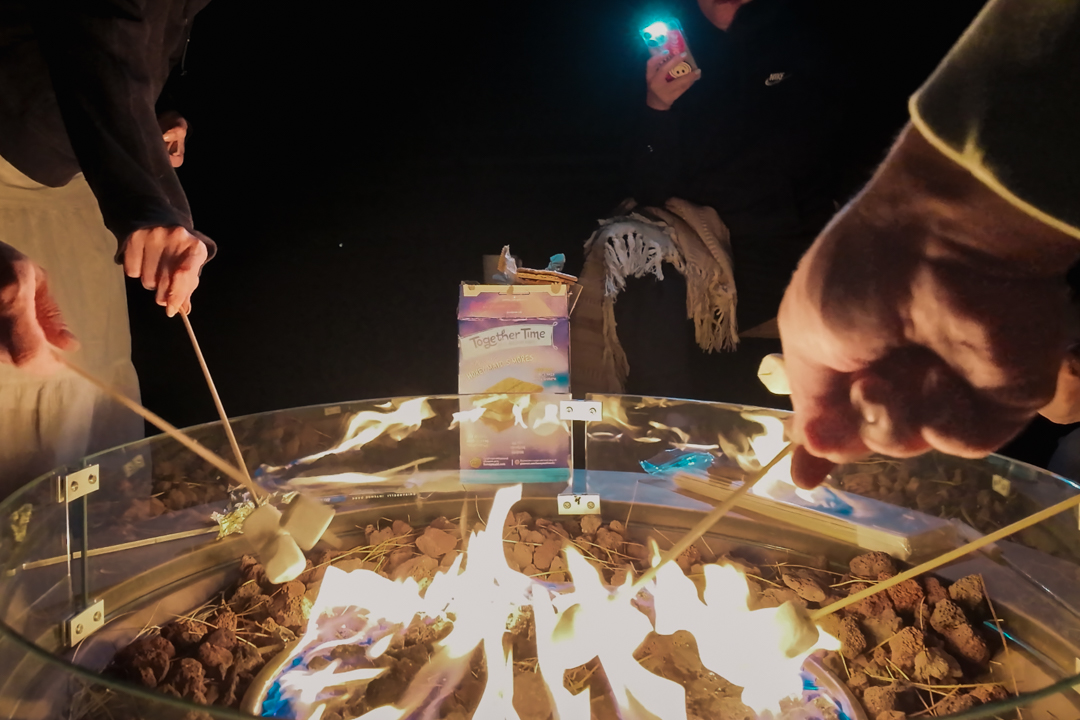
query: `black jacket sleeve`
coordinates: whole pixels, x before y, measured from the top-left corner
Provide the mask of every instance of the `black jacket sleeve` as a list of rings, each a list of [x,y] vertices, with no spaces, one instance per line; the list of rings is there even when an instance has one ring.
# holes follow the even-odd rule
[[[676,192],[676,187],[682,173],[680,112],[677,105],[666,111],[659,111],[645,106],[639,117],[629,156],[631,165],[629,171],[632,196],[642,205],[662,207],[664,202]]]
[[[171,22],[175,27],[176,4],[151,0],[37,0],[34,28],[49,69],[52,84],[70,141],[82,170],[97,199],[107,228],[118,238],[118,262],[130,233],[149,226],[182,227],[194,233],[190,208],[178,178],[169,161],[154,107],[167,76],[170,50],[162,44]],[[198,235],[207,245],[212,257],[216,248],[210,239]]]

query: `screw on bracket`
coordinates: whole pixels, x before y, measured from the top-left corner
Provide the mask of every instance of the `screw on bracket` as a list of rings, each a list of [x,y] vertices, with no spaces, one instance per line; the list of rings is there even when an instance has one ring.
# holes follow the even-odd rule
[[[60,490],[59,502],[71,502],[79,498],[96,491],[101,483],[100,469],[98,465],[92,465],[63,477],[59,486]]]
[[[103,600],[98,600],[67,620],[65,636],[69,647],[73,647],[100,629],[104,624],[105,608]]]

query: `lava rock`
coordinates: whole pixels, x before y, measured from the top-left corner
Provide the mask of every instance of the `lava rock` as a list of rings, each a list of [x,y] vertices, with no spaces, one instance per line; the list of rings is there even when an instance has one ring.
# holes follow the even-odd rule
[[[880,613],[869,617],[861,618],[861,623],[869,642],[876,645],[886,642],[900,631],[903,626],[903,621],[890,607]]]
[[[800,597],[810,602],[823,602],[826,598],[826,590],[813,572],[801,569],[785,570],[781,576],[784,583]]]
[[[957,660],[940,648],[928,647],[916,655],[913,675],[916,680],[929,684],[949,684],[953,679],[961,677],[963,673]]]
[[[304,597],[292,597],[280,595],[271,602],[269,610],[271,618],[279,625],[294,630],[300,629],[305,624],[306,618]]]
[[[935,604],[934,610],[930,620],[933,629],[944,635],[950,631],[962,625],[968,624],[967,618],[962,609],[954,603],[948,600],[942,600]]]
[[[902,613],[913,613],[919,604],[923,602],[926,595],[917,580],[913,578],[902,582],[886,590],[895,609]],[[879,576],[879,580],[886,579]]]
[[[982,579],[979,575],[970,575],[962,578],[953,583],[948,589],[948,593],[951,600],[968,612],[972,613],[982,610],[985,600]]]
[[[957,694],[944,699],[937,705],[937,713],[945,715],[949,715],[969,710],[979,705],[978,699],[969,694]]]
[[[456,537],[444,531],[434,527],[429,526],[421,536],[416,540],[417,549],[426,556],[437,559],[456,549],[457,543]]]
[[[213,624],[220,630],[226,630],[235,631],[237,628],[238,619],[236,614],[227,608],[223,608],[216,613],[213,620]]]
[[[264,567],[254,555],[244,555],[241,560],[240,569],[240,574],[242,582],[254,582],[260,585],[265,585],[267,581]]]
[[[372,528],[372,532],[368,534],[368,538],[367,541],[369,545],[374,546],[381,545],[393,539],[395,536],[394,530],[389,527],[380,530],[376,530]]]
[[[890,650],[890,658],[893,663],[903,670],[910,671],[914,669],[917,656],[925,650],[924,634],[916,628],[907,627],[902,629],[891,638],[888,642]]]
[[[990,658],[990,651],[985,641],[970,624],[965,623],[943,634],[946,641],[946,648],[958,659],[969,663],[980,668],[984,668],[988,665]]]
[[[413,557],[414,551],[413,547],[409,546],[399,548],[390,553],[386,561],[384,569],[387,573],[392,575],[394,571],[399,566]]]
[[[188,648],[199,643],[207,633],[209,627],[204,623],[186,618],[181,618],[164,626],[161,631],[163,637],[178,648]]]
[[[886,592],[878,592],[848,607],[846,612],[865,618],[874,617],[893,610],[891,600]],[[854,583],[849,586],[849,595],[853,595],[871,586],[867,583]]]
[[[887,686],[873,687],[867,688],[863,695],[864,706],[868,714],[875,720],[883,720],[886,713],[899,711],[904,712],[908,706],[908,699],[909,689],[896,683]]]
[[[856,618],[851,616],[846,616],[840,621],[839,638],[841,642],[841,652],[845,658],[852,659],[861,654],[866,650],[868,646],[866,638]]]
[[[145,655],[152,652],[161,652],[171,659],[177,654],[174,645],[168,640],[160,635],[154,634],[141,637],[134,641],[119,654],[122,658],[132,658],[141,655]]]
[[[870,687],[870,677],[864,672],[860,671],[856,671],[851,674],[847,684],[850,688],[858,693],[859,693]]]
[[[1004,686],[996,683],[991,685],[983,685],[972,690],[970,694],[982,703],[998,702],[1006,699],[1011,696]]]
[[[184,658],[173,663],[169,678],[169,684],[183,697],[190,699],[195,699],[196,695],[205,697],[205,669],[199,661],[193,658]]]
[[[237,639],[235,631],[224,628],[219,628],[206,636],[203,641],[203,645],[211,645],[228,650],[232,650],[237,645]]]
[[[298,580],[294,580],[286,583],[282,586],[282,594],[288,597],[293,597],[298,598],[304,596],[306,590],[306,586]]]
[[[196,654],[196,658],[201,665],[215,677],[220,680],[224,680],[234,661],[233,654],[228,650],[219,646],[205,643],[200,645]]]
[[[534,549],[532,562],[538,570],[546,571],[550,568],[553,561],[559,554],[561,550],[561,542],[554,540],[547,540],[542,544]]]
[[[945,600],[949,597],[947,589],[940,579],[931,576],[923,578],[923,583],[927,600],[932,606],[943,600]]]
[[[234,673],[238,675],[253,672],[259,668],[264,662],[263,658],[256,648],[246,643],[242,643],[237,646],[233,652],[234,661],[233,668]]]
[[[397,580],[401,580],[407,577],[411,577],[419,583],[432,580],[439,566],[439,562],[435,558],[424,555],[421,555],[410,559],[397,567],[391,574],[391,579]]]
[[[853,576],[870,579],[876,579],[883,573],[891,576],[896,574],[896,567],[893,558],[884,552],[872,552],[857,556],[850,561],[849,570]]]
[[[533,563],[533,552],[531,547],[523,542],[519,542],[512,545],[512,558],[517,564],[522,569]]]
[[[623,537],[619,534],[600,527],[596,534],[596,544],[609,551],[618,552],[624,541]]]
[[[151,650],[133,658],[132,663],[133,668],[137,674],[137,680],[143,685],[149,688],[154,688],[164,680],[170,668],[171,662],[170,657],[160,650]]]
[[[599,515],[585,515],[580,519],[581,530],[583,534],[593,535],[601,527],[602,521]]]

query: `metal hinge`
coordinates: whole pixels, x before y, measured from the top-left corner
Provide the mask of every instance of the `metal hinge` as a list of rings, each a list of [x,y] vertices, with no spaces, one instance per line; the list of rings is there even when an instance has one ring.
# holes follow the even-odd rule
[[[87,608],[67,620],[66,627],[66,640],[68,647],[73,647],[105,625],[105,606],[103,600],[97,600]]]
[[[560,401],[559,407],[560,411],[559,416],[560,420],[581,421],[597,421],[601,420],[603,416],[602,403],[598,401],[570,400]]]
[[[598,514],[601,512],[600,496],[597,494],[587,494],[563,493],[558,496],[559,508],[559,515],[575,515]]]
[[[78,471],[59,478],[58,501],[69,503],[81,497],[97,491],[100,485],[100,473],[99,466],[95,464],[82,469]]]

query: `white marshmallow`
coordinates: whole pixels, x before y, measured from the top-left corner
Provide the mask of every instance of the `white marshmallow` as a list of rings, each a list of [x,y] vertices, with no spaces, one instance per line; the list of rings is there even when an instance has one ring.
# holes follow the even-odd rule
[[[288,582],[297,578],[306,569],[306,558],[294,539],[288,533],[282,532],[272,538],[262,549],[259,554],[268,580],[272,583],[277,584]]]
[[[305,551],[311,550],[327,530],[335,515],[335,511],[333,507],[303,494],[298,494],[286,508],[283,515],[281,527],[293,537],[299,547]]]
[[[777,609],[776,622],[782,627],[781,640],[782,644],[781,649],[787,657],[795,657],[805,652],[814,646],[819,638],[819,631],[804,608],[787,600]]]
[[[759,365],[758,378],[769,391],[777,395],[790,395],[790,390],[784,358],[782,354],[771,354],[764,357]]]

